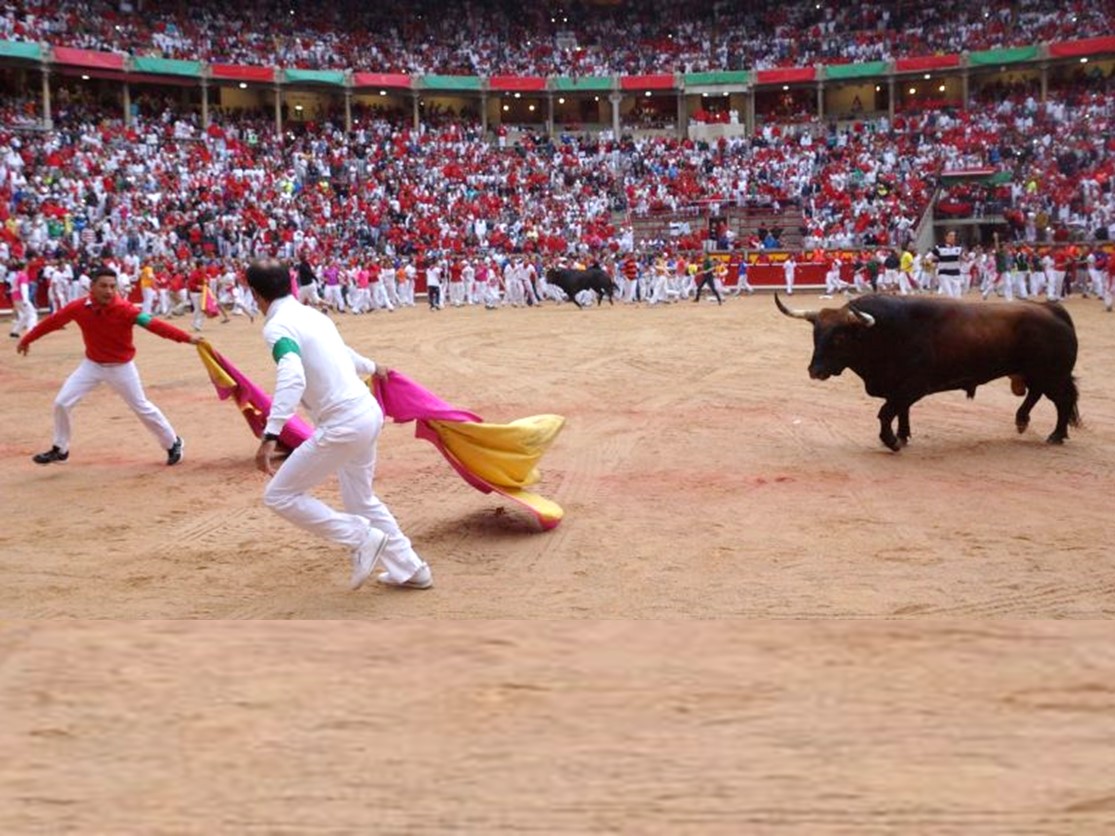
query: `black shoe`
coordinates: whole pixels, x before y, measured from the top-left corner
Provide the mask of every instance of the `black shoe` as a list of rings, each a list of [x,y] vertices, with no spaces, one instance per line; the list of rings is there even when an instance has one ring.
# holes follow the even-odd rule
[[[174,444],[167,450],[167,466],[178,464],[182,459],[184,443],[181,437],[176,437]]]
[[[64,462],[68,459],[69,453],[61,451],[58,446],[52,446],[51,450],[37,454],[32,457],[34,462],[38,464],[47,464],[55,462]]]

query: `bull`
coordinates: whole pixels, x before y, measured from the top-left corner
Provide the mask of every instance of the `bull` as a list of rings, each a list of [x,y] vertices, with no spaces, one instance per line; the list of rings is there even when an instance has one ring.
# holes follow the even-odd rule
[[[863,380],[868,394],[886,400],[878,413],[881,443],[896,452],[910,440],[909,407],[928,394],[961,389],[972,399],[978,386],[1000,377],[1009,376],[1014,394],[1025,397],[1014,417],[1019,434],[1027,429],[1032,408],[1043,395],[1055,404],[1058,422],[1046,441],[1058,445],[1068,438],[1068,425],[1079,426],[1078,393],[1073,373],[1078,347],[1074,325],[1067,311],[1057,302],[1024,302],[1007,305],[970,304],[956,300],[869,295],[852,301],[840,308],[805,311],[788,309],[775,293],[776,307],[785,315],[813,323],[814,352],[807,371],[812,379],[824,380],[849,368]],[[895,417],[898,421],[897,436],[892,428]]]
[[[598,266],[594,266],[584,270],[552,268],[547,271],[546,278],[548,283],[561,289],[574,303],[583,308],[577,297],[582,291],[589,290],[596,292],[599,306],[606,294],[609,299],[609,303],[614,305],[614,297],[615,285],[608,273]]]

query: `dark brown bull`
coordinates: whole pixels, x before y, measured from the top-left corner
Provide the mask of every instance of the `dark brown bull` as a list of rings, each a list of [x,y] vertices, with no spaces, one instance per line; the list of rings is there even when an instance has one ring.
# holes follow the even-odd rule
[[[814,351],[808,370],[811,378],[824,380],[849,368],[863,379],[868,395],[886,399],[879,412],[881,441],[897,452],[910,438],[909,407],[928,394],[960,389],[973,398],[978,385],[1009,375],[1015,395],[1026,395],[1015,417],[1018,432],[1026,431],[1033,406],[1044,395],[1056,405],[1057,423],[1047,442],[1062,443],[1068,436],[1067,425],[1079,426],[1078,393],[1072,372],[1077,354],[1077,337],[1069,313],[1058,303],[975,304],[946,299],[867,295],[838,308],[804,311],[787,309],[775,294],[776,306],[785,315],[813,323]],[[891,425],[898,418],[897,437]]]
[[[595,265],[585,270],[552,268],[547,271],[546,278],[548,283],[561,289],[571,301],[579,307],[584,308],[577,298],[578,294],[585,290],[590,290],[596,293],[599,306],[605,295],[609,298],[609,303],[615,305],[613,296],[615,288],[614,282],[607,272]]]

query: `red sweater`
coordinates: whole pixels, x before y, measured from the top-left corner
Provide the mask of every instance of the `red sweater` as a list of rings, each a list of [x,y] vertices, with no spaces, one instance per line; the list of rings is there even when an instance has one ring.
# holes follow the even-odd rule
[[[108,364],[129,362],[134,358],[136,351],[133,339],[133,329],[136,323],[160,337],[187,344],[191,339],[189,334],[169,324],[141,313],[140,309],[118,296],[108,305],[97,305],[91,297],[73,301],[37,325],[20,340],[20,347],[29,345],[46,334],[62,328],[70,322],[76,322],[82,332],[87,358],[94,362]]]

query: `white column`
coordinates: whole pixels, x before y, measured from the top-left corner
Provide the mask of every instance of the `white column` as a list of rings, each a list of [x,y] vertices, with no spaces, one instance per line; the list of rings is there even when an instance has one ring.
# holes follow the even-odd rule
[[[275,106],[274,110],[276,134],[281,137],[283,129],[282,116],[282,84],[276,83],[274,87],[275,101]]]
[[[42,73],[42,102],[43,126],[47,129],[51,129],[53,126],[52,118],[50,85],[49,81],[50,73],[44,66]]]

